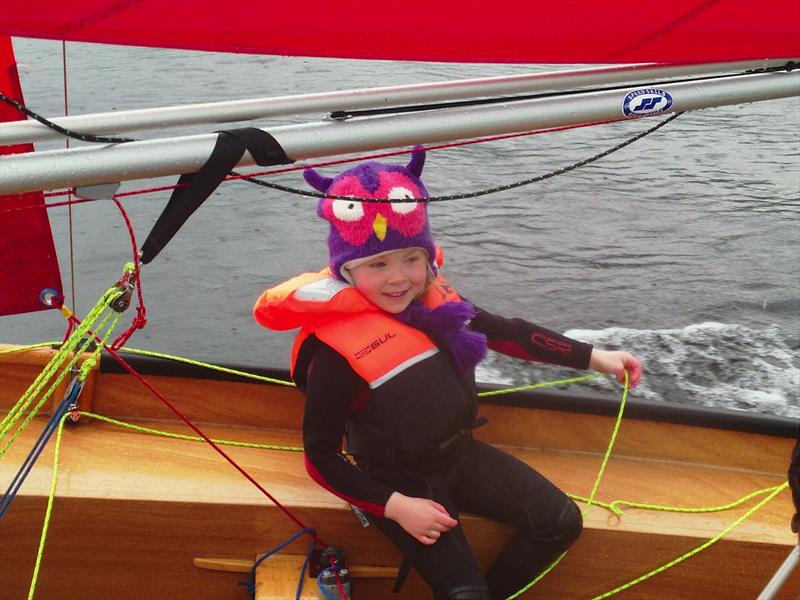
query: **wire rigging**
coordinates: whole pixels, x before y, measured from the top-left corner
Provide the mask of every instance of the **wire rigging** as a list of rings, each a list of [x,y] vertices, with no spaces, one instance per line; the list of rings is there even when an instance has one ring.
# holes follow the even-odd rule
[[[87,142],[110,143],[122,143],[136,141],[138,140],[131,138],[108,136],[101,136],[78,132],[64,127],[44,117],[0,91],[0,100],[11,106],[20,112],[53,130],[65,136]],[[64,78],[66,85],[66,74]]]
[[[467,199],[491,194],[529,185],[560,175],[564,174],[594,162],[611,154],[656,131],[679,117],[684,112],[678,112],[665,119],[654,126],[606,150],[557,170],[519,181],[476,191],[442,196],[434,196],[425,198],[393,199],[371,198],[331,195],[294,188],[247,177],[241,176],[246,181],[281,191],[298,195],[320,198],[336,199],[372,203],[410,203],[423,202],[428,203]]]
[[[409,113],[433,110],[457,108],[542,99],[565,96],[572,96],[589,93],[629,89],[633,86],[642,87],[653,87],[658,85],[720,80],[752,74],[784,71],[791,71],[795,66],[794,62],[790,61],[783,65],[739,72],[678,78],[657,82],[653,81],[627,82],[620,84],[595,87],[587,89],[575,89],[512,95],[444,102],[409,105],[381,108],[353,110],[342,110],[330,112],[329,118],[336,120],[344,120],[355,117],[374,116]]]

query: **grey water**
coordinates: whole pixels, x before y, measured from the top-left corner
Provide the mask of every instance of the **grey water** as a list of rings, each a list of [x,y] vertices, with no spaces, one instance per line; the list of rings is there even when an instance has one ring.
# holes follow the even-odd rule
[[[522,317],[601,347],[629,350],[645,363],[645,378],[633,397],[800,417],[800,100],[789,99],[689,112],[655,133],[595,163],[534,185],[469,200],[439,203],[429,209],[435,237],[446,253],[445,274],[463,295],[494,313]],[[261,291],[297,273],[324,267],[326,226],[315,215],[314,200],[243,183],[227,183],[199,209],[157,259],[141,272],[149,325],[131,338],[129,346],[230,364],[285,367],[293,334],[264,331],[252,319],[251,308]],[[253,56],[71,43],[66,45],[68,112],[74,114],[550,70],[555,67],[515,65],[467,65]],[[423,177],[433,195],[472,191],[548,173],[599,152],[655,124],[654,118],[429,152]],[[60,207],[49,211],[68,303],[83,315],[118,277],[131,252],[127,231],[116,208],[106,200],[72,207],[73,249],[70,253],[68,210]],[[27,106],[47,116],[64,115],[64,81],[61,42],[14,39]],[[0,318],[0,343],[30,343],[62,338],[64,318],[52,311]],[[531,383],[569,375],[561,369],[492,354],[479,369],[479,380],[511,384]],[[141,244],[169,197],[168,191],[130,197],[124,203]],[[174,178],[123,183],[121,191],[174,183]],[[148,136],[209,132],[227,125],[144,133]],[[252,123],[260,127],[325,118],[325,114]],[[299,171],[275,176],[272,181],[303,188]],[[603,380],[591,386],[612,394],[620,392],[617,384]],[[38,150],[64,147],[63,141],[37,145]]]

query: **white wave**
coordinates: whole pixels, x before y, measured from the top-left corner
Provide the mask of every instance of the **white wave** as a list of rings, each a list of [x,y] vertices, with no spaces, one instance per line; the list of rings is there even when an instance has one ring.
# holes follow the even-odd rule
[[[670,399],[690,402],[706,406],[721,406],[788,416],[799,417],[798,392],[800,385],[799,353],[788,346],[780,330],[775,326],[762,330],[753,329],[740,325],[715,322],[703,322],[678,329],[642,330],[611,328],[600,330],[570,330],[566,335],[604,347],[623,348],[641,356],[645,366],[646,375],[640,394],[653,399]],[[666,391],[685,396],[680,398],[664,397]],[[648,384],[648,377],[657,381],[659,390]]]
[[[644,330],[614,327],[599,330],[575,329],[565,332],[567,336],[590,343],[600,348],[628,350],[642,360],[646,372],[634,396],[650,400],[665,400],[707,406],[732,408],[800,418],[798,395],[800,388],[800,352],[788,346],[781,331],[776,325],[763,330],[752,329],[741,325],[715,322],[703,322],[676,329]],[[507,384],[517,384],[546,377],[541,366],[522,366],[493,354],[478,371],[479,380]],[[619,391],[616,382],[609,378],[594,380],[588,387],[605,391]]]

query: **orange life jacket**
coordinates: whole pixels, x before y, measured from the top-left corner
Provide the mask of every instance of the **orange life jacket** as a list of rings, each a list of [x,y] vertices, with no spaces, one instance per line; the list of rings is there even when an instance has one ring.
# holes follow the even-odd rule
[[[254,306],[254,317],[263,326],[276,330],[301,329],[294,342],[291,353],[291,371],[293,376],[302,344],[312,335],[331,347],[344,357],[357,374],[374,389],[409,367],[439,351],[436,345],[422,332],[399,321],[370,302],[354,287],[332,276],[329,269],[316,273],[305,273],[263,293]],[[428,288],[422,302],[432,309],[446,302],[460,300],[458,293],[439,275]]]

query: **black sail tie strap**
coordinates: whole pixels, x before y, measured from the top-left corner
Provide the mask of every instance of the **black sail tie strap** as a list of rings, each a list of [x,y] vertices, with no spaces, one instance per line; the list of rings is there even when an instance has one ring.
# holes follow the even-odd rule
[[[243,128],[234,130],[220,131],[214,148],[206,164],[196,173],[181,175],[178,181],[179,187],[174,190],[164,210],[158,219],[143,245],[141,263],[150,263],[172,238],[186,221],[214,191],[241,159],[245,150],[249,151],[259,166],[266,166],[291,163],[284,150],[271,134],[257,128]]]

